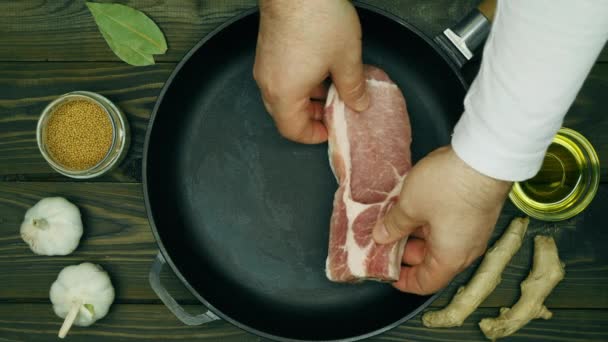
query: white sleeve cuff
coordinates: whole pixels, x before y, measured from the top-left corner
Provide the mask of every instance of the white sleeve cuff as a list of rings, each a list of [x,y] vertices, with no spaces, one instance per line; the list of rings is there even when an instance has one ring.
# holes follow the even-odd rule
[[[484,49],[480,70],[464,100],[464,113],[455,128],[452,138],[452,146],[456,154],[471,167],[492,178],[511,181],[521,181],[531,178],[539,171],[548,147],[561,126],[565,115],[575,98],[608,37],[608,0],[499,0],[492,28]]]
[[[522,181],[533,177],[539,170],[542,164],[544,158],[545,150],[538,151],[526,154],[520,153],[515,153],[509,146],[508,141],[498,141],[499,135],[494,134],[491,127],[484,127],[483,123],[479,120],[474,119],[475,115],[469,112],[465,112],[460,120],[456,125],[452,139],[452,147],[455,153],[468,165],[479,172],[485,175],[496,179],[508,181]]]

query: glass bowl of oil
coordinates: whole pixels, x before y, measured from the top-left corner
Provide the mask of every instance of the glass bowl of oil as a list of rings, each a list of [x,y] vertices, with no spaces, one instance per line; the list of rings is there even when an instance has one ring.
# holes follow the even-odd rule
[[[548,149],[540,170],[534,177],[523,182],[515,182],[509,196],[510,200],[521,210],[528,215],[537,219],[547,221],[559,221],[568,219],[582,212],[594,198],[598,188],[600,175],[600,166],[598,157],[592,145],[583,135],[571,129],[563,127],[558,132]]]

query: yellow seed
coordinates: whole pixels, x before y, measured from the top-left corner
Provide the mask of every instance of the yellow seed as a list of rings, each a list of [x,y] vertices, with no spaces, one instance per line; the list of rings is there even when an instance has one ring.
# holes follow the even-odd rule
[[[113,128],[107,112],[99,105],[93,102],[84,100],[77,100],[62,104],[52,113],[47,123],[45,143],[53,159],[63,166],[72,169],[82,170],[90,168],[100,162],[107,154],[111,146],[113,138]]]

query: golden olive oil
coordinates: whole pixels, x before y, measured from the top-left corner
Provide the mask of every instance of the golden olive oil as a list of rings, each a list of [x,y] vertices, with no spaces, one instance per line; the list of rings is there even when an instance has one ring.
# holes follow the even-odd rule
[[[581,179],[585,161],[574,151],[570,150],[573,147],[554,142],[549,147],[541,169],[535,177],[523,183],[521,187],[524,194],[531,200],[541,203],[558,203],[572,196],[576,196],[577,186]]]
[[[532,179],[515,183],[509,196],[516,206],[529,215],[538,219],[550,221],[556,221],[569,218],[583,211],[594,197],[599,183],[599,161],[591,144],[580,134],[570,129],[562,128],[558,133],[548,149],[540,170]]]

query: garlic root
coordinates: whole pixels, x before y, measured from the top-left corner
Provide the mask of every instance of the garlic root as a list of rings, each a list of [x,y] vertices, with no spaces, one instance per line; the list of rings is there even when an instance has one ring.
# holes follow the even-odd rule
[[[62,325],[58,334],[58,337],[64,339],[74,322],[79,312],[82,305],[82,301],[75,301],[72,305]]]
[[[519,249],[521,245],[529,223],[529,218],[514,218],[507,229],[493,247],[489,249],[475,274],[466,286],[460,287],[448,306],[440,310],[426,312],[422,317],[423,324],[427,327],[452,327],[461,326],[466,318],[479,306],[496,287],[501,281],[501,274],[514,255]]]
[[[41,229],[47,229],[48,227],[48,222],[46,219],[40,218],[42,219],[34,219],[33,218],[32,223],[36,228]]]
[[[493,341],[499,338],[509,336],[524,326],[530,321],[537,318],[550,319],[553,315],[543,304],[544,301],[554,288],[565,276],[564,266],[560,260],[555,242],[552,237],[537,235],[534,240],[535,246],[533,264],[532,270],[529,275],[521,284],[521,296],[517,303],[511,308],[501,308],[499,317],[493,318],[483,318],[479,324],[482,331],[487,338]]]

